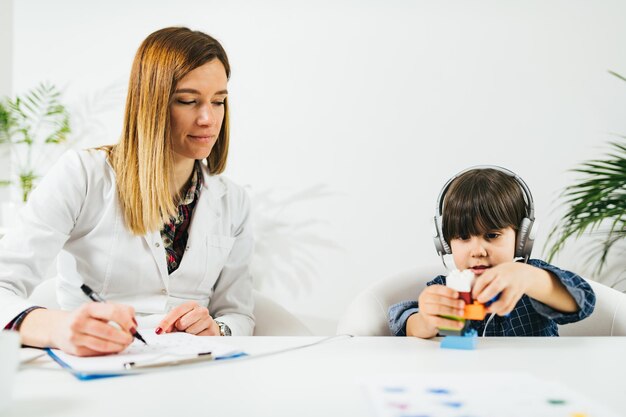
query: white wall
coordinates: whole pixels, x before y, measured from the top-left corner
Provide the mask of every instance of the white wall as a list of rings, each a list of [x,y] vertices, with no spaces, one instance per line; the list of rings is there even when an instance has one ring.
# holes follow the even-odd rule
[[[15,3],[14,92],[23,92],[45,78],[65,88],[67,99],[78,113],[89,107],[103,125],[94,125],[80,146],[116,141],[121,124],[123,90],[135,50],[148,33],[163,26],[184,25],[210,33],[222,41],[230,57],[233,73],[229,88],[233,115],[231,159],[227,174],[237,182],[249,185],[259,198],[287,198],[301,190],[323,184],[319,199],[310,192],[278,214],[287,224],[312,221],[273,236],[273,245],[284,245],[278,256],[282,274],[272,273],[265,290],[295,312],[326,318],[338,317],[355,293],[371,282],[421,263],[438,263],[432,244],[430,223],[438,190],[451,174],[472,164],[499,164],[520,173],[533,191],[542,226],[535,255],[539,255],[549,228],[562,210],[555,203],[556,194],[575,177],[566,171],[585,159],[601,155],[612,133],[626,134],[626,84],[607,74],[607,69],[626,74],[626,4],[622,1],[378,1],[251,2],[237,1],[110,1],[106,2],[22,0]],[[573,255],[559,258],[560,267],[582,268]],[[330,249],[321,249],[316,240],[333,242]],[[279,211],[274,200],[264,214]]]
[[[13,4],[12,0],[0,0],[0,97],[10,96],[12,94],[11,87],[12,89],[13,35]],[[0,145],[0,180],[4,180],[9,179],[10,173],[10,148],[6,145]],[[10,191],[9,187],[0,187],[0,202],[7,200],[10,196]],[[2,224],[2,214],[0,211],[0,224]]]

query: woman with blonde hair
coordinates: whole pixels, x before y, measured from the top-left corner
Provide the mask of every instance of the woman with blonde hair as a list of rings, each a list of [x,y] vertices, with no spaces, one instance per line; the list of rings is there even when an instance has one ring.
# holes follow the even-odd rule
[[[137,327],[135,314],[164,314],[155,333],[182,331],[198,335],[251,335],[254,327],[252,287],[249,265],[253,249],[249,199],[242,188],[220,175],[225,169],[229,145],[227,84],[230,73],[228,58],[219,42],[204,33],[183,28],[164,28],[149,35],[138,49],[131,71],[122,135],[118,144],[89,150],[68,152],[56,164],[33,193],[21,216],[21,222],[0,241],[0,323],[6,328],[20,331],[23,344],[41,347],[55,347],[76,355],[94,355],[120,352],[131,343]],[[57,311],[30,305],[27,299],[57,257],[57,297],[62,310]],[[88,302],[81,289],[85,284],[109,302],[103,303]]]

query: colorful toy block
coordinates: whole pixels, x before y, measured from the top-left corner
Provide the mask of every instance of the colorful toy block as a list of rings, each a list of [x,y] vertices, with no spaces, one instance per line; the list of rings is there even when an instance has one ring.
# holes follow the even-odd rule
[[[463,316],[442,316],[446,318],[465,322],[465,320],[480,320],[484,319],[486,311],[483,305],[472,300],[471,293],[471,289],[473,285],[475,277],[471,270],[465,270],[463,271],[455,270],[450,272],[446,279],[447,286],[454,289],[459,292],[459,299],[464,299],[465,305]],[[439,328],[439,335],[463,335],[468,328],[468,324],[466,321],[464,328],[460,330],[449,328]]]
[[[444,316],[444,317],[464,323],[464,325],[461,329],[444,327],[440,327],[438,332],[440,336],[446,336],[450,335],[455,336],[461,336],[467,331],[469,327],[469,323],[467,320],[463,319],[453,316]]]
[[[442,348],[449,349],[472,350],[476,349],[477,339],[477,333],[475,329],[471,329],[461,336],[447,336],[441,341],[440,346]]]
[[[483,320],[486,315],[486,310],[484,305],[476,301],[470,304],[466,304],[464,308],[464,318],[470,320]]]

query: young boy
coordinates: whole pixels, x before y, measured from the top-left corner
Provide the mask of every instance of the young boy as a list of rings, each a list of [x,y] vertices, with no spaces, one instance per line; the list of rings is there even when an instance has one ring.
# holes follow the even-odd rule
[[[558,336],[557,324],[572,323],[588,317],[595,307],[595,295],[589,284],[580,276],[536,259],[515,261],[516,256],[529,257],[532,243],[527,247],[534,209],[530,192],[521,179],[511,172],[498,167],[470,169],[460,173],[445,186],[439,199],[444,204],[437,207],[441,220],[440,230],[445,241],[441,243],[444,252],[451,253],[456,267],[460,270],[470,269],[476,276],[471,294],[473,299],[485,304],[499,294],[499,298],[486,309],[494,320],[470,321],[469,326],[480,335],[493,336]],[[392,334],[429,338],[437,335],[439,328],[461,329],[464,323],[441,316],[462,316],[465,302],[458,298],[458,292],[446,286],[446,276],[439,276],[429,282],[416,301],[407,301],[391,306],[389,310],[389,323]]]

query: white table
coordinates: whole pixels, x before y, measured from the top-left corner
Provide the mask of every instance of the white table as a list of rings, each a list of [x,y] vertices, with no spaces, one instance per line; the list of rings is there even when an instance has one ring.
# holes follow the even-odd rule
[[[480,339],[477,350],[467,351],[440,349],[438,341],[409,338],[379,337],[348,338],[344,337],[303,349],[265,357],[221,362],[155,373],[87,381],[79,381],[69,374],[38,369],[22,370],[17,374],[13,405],[7,416],[81,416],[151,416],[183,417],[193,416],[373,416],[368,398],[360,384],[364,379],[388,374],[413,373],[417,379],[422,372],[528,372],[539,378],[558,381],[626,416],[626,337],[498,338]],[[322,338],[298,337],[246,337],[225,339],[253,355],[290,346],[302,345]]]

